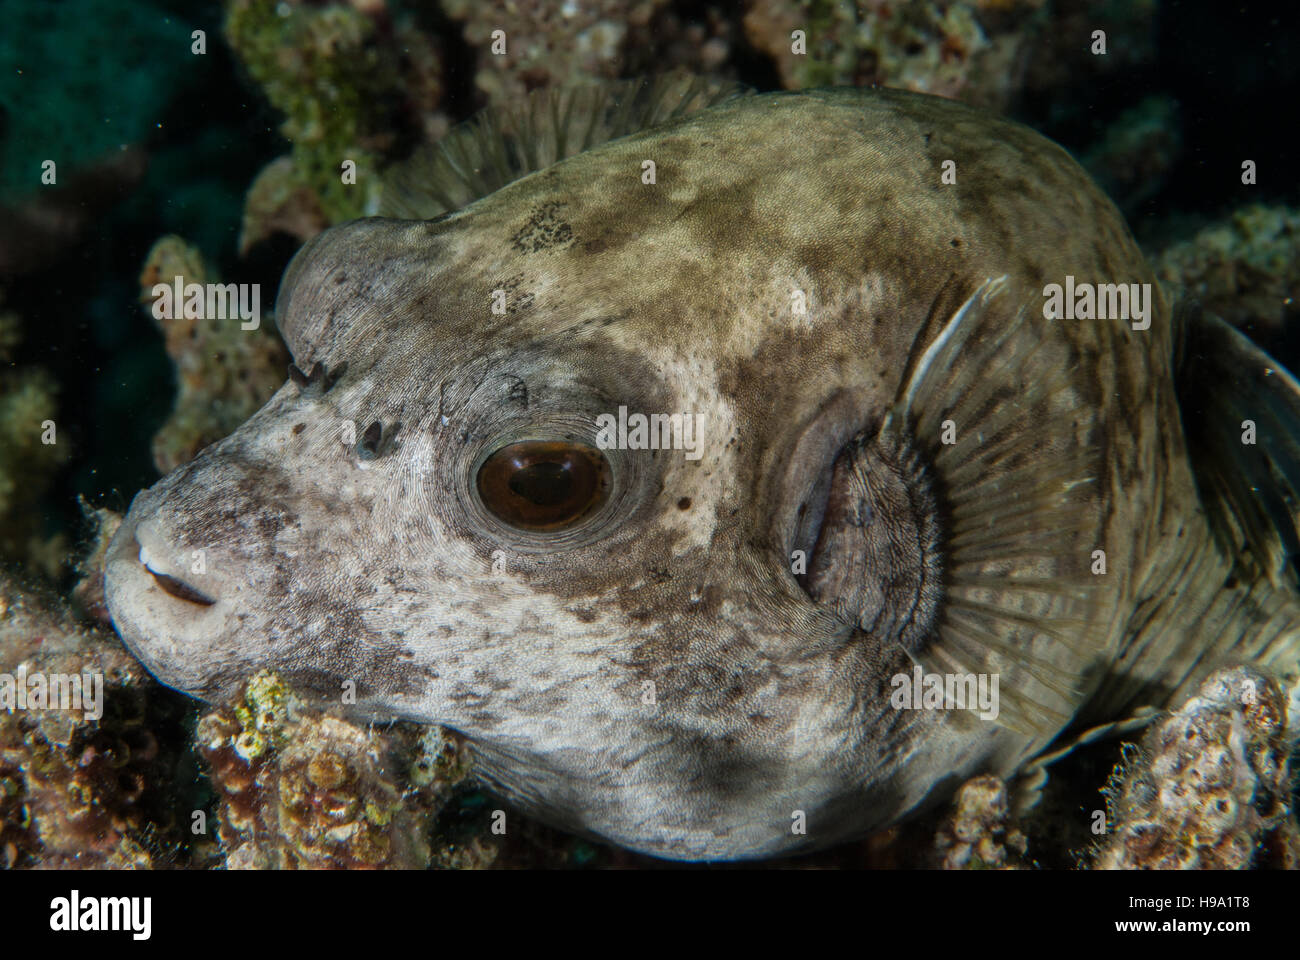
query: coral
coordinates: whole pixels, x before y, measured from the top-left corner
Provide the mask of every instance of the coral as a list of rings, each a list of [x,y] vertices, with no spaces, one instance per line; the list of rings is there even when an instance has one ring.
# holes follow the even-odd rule
[[[743,36],[743,27],[733,5],[723,0],[693,4],[686,10],[680,5],[660,5],[647,23],[629,23],[628,37],[624,47],[622,77],[636,78],[674,71],[686,71],[714,79],[735,78],[735,64],[732,55],[738,39]]]
[[[1276,331],[1282,327],[1287,314],[1300,296],[1300,212],[1284,206],[1249,205],[1233,212],[1230,217],[1201,230],[1189,240],[1169,246],[1154,259],[1157,273],[1173,297],[1192,299],[1236,326],[1255,322]]]
[[[1023,867],[1027,846],[1026,838],[1011,822],[1006,785],[997,777],[986,775],[969,780],[957,791],[952,811],[939,826],[933,841],[942,869],[1017,869]]]
[[[844,0],[750,0],[744,18],[745,33],[753,45],[773,58],[785,87],[792,89],[841,84],[856,85],[878,84],[936,94],[987,106],[1004,107],[1018,88],[1019,65],[1038,32],[1042,0],[1008,0],[1004,2],[953,2],[897,3],[875,0],[855,4]],[[792,32],[804,30],[806,53],[794,52]]]
[[[528,0],[522,2],[463,0],[443,0],[442,7],[450,18],[464,22],[464,40],[479,53],[475,84],[490,102],[510,103],[537,88],[572,85],[578,82],[619,77],[631,36],[643,36],[657,13],[668,5],[666,0],[570,0],[561,4],[552,0]],[[492,53],[495,30],[504,31],[505,53]]]
[[[1260,849],[1284,848],[1282,859],[1294,866],[1296,825],[1289,806],[1290,782],[1286,733],[1287,705],[1278,683],[1252,667],[1242,666],[1215,671],[1181,707],[1149,730],[1140,747],[1128,746],[1106,789],[1108,834],[1093,852],[1093,866],[1103,869],[1247,869],[1254,864]]]
[[[39,503],[59,467],[68,459],[68,436],[57,419],[57,385],[41,367],[12,367],[12,351],[21,339],[19,319],[15,314],[0,309],[0,492],[0,559],[24,561],[29,567],[51,578],[57,575],[67,549],[60,537],[48,542],[41,536]]]
[[[244,330],[239,318],[191,317],[177,304],[170,318],[156,319],[164,334],[166,351],[176,365],[179,391],[172,413],[154,439],[153,450],[156,467],[164,473],[189,460],[203,447],[227,435],[256,411],[283,382],[289,359],[286,350],[263,317],[256,329]],[[167,236],[155,243],[148,256],[140,278],[142,303],[153,306],[153,287],[159,283],[174,287],[178,276],[182,284],[216,282],[200,253],[177,236]]]
[[[457,738],[439,728],[397,724],[382,732],[307,707],[276,675],[264,671],[249,679],[240,702],[201,717],[195,736],[219,799],[219,833],[228,868],[424,868],[432,860],[428,837],[435,817],[452,790],[468,773],[468,761]],[[439,860],[450,865],[457,859],[444,852]]]
[[[83,515],[94,524],[95,534],[89,549],[76,565],[79,579],[72,592],[72,599],[87,617],[111,628],[111,618],[107,608],[104,587],[104,563],[108,546],[122,521],[122,515],[109,509],[92,507],[82,498],[80,504]]]
[[[273,106],[286,115],[281,130],[292,143],[292,175],[277,173],[275,191],[308,190],[330,224],[362,215],[377,201],[378,178],[373,175],[386,153],[398,145],[401,133],[419,130],[442,97],[441,61],[431,40],[404,18],[394,18],[382,0],[365,3],[314,3],[293,0],[229,0],[224,27],[226,39]],[[356,164],[356,184],[344,183],[341,167],[349,160]]]
[[[166,723],[148,705],[151,684],[143,667],[126,652],[111,632],[79,624],[65,607],[0,575],[0,680],[15,697],[0,713],[0,860],[10,866],[39,865],[47,867],[147,867],[175,858],[179,838],[166,792],[157,786],[171,781],[171,759],[161,747],[157,730]],[[81,700],[78,709],[58,709],[35,700],[35,677],[53,695],[57,675],[102,678],[102,716],[95,717],[90,700]],[[26,704],[16,698],[17,685],[33,692]]]
[[[1157,0],[1120,3],[1113,0],[933,0],[905,3],[881,0],[747,0],[743,23],[750,44],[773,59],[784,87],[797,89],[828,85],[883,85],[937,94],[1005,112],[1027,95],[1038,97],[1056,111],[1065,91],[1075,91],[1085,78],[1103,77],[1152,59]],[[1103,27],[1107,34],[1105,56],[1092,52],[1092,31]],[[804,30],[806,53],[796,53],[793,47],[792,32]]]
[[[254,247],[278,234],[286,234],[304,243],[329,225],[317,194],[303,183],[291,157],[285,156],[271,162],[256,177],[246,196],[239,245],[240,256],[245,258]]]

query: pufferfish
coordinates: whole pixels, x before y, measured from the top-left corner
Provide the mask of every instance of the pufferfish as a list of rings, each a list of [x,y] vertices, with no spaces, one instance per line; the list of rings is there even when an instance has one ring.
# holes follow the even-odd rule
[[[365,716],[442,724],[466,737],[484,783],[517,806],[556,825],[667,859],[766,858],[858,838],[942,801],[969,776],[1022,772],[1069,736],[1166,704],[1226,660],[1295,672],[1300,618],[1293,567],[1300,387],[1280,365],[1215,317],[1170,307],[1115,207],[1064,150],[1030,129],[953,101],[879,88],[727,96],[639,87],[620,95],[546,95],[458,130],[389,192],[391,212],[327,229],[298,252],[282,280],[274,319],[295,361],[288,382],[244,425],[137,496],[108,553],[107,603],[123,640],[161,682],[208,701],[232,697],[250,673],[272,668],[306,695]]]

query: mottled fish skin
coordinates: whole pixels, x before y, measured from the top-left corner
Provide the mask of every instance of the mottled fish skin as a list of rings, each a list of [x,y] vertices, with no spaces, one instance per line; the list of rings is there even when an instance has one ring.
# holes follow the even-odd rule
[[[834,90],[749,97],[610,143],[521,180],[433,222],[364,219],[325,232],[300,253],[283,281],[277,321],[299,369],[347,367],[329,390],[288,383],[240,429],[137,496],[109,554],[108,602],[121,636],[161,681],[204,699],[229,697],[247,674],[269,667],[329,702],[352,679],[361,711],[447,724],[472,740],[481,772],[501,793],[553,822],[660,856],[687,859],[759,857],[838,842],[890,824],[977,772],[1012,773],[1060,730],[1025,733],[944,711],[891,709],[889,678],[912,667],[896,640],[856,629],[802,591],[787,561],[797,507],[826,452],[886,416],[919,355],[982,283],[1006,275],[1002,309],[1041,311],[1043,287],[1067,276],[1154,285],[1151,328],[1138,332],[1126,320],[1038,323],[1024,333],[1069,371],[1066,394],[1022,414],[1045,462],[1065,443],[1083,447],[1096,480],[1084,527],[1054,572],[1094,589],[1088,624],[1074,628],[1087,665],[1069,715],[1091,698],[1107,720],[1142,696],[1168,697],[1215,654],[1215,636],[1197,625],[1209,609],[1249,656],[1275,656],[1296,619],[1287,606],[1273,632],[1253,630],[1224,587],[1230,564],[1211,547],[1185,453],[1171,375],[1171,310],[1115,208],[1065,151],[1029,129],[950,101],[884,90]],[[618,410],[705,413],[702,459],[674,451],[606,451],[616,480],[609,502],[591,523],[552,536],[515,532],[488,513],[473,493],[477,464],[518,438],[592,437],[595,417]],[[341,441],[344,425],[401,424],[389,451],[369,460]],[[140,562],[142,549],[153,573],[174,576],[214,602],[203,606],[166,593]],[[1108,575],[1093,578],[1087,564],[1098,545],[1108,552]],[[790,311],[793,289],[808,292],[807,316]],[[508,313],[492,314],[492,291],[506,290]],[[791,833],[792,811],[807,814],[808,835]],[[956,184],[941,182],[943,160],[956,161]],[[642,183],[643,160],[655,161],[656,184]],[[193,550],[204,550],[205,573],[193,573]]]

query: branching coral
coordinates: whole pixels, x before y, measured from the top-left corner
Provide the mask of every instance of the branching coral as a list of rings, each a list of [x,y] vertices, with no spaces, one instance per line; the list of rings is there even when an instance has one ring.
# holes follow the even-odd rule
[[[205,308],[195,317],[175,303],[170,316],[157,320],[164,334],[167,353],[176,365],[179,391],[172,413],[153,440],[154,461],[163,474],[189,459],[203,447],[227,435],[256,411],[284,381],[289,354],[261,316],[255,329],[246,329],[238,316],[211,316]],[[160,283],[173,289],[179,277],[182,287],[216,280],[199,252],[178,237],[168,236],[159,240],[150,251],[140,278],[142,302],[151,307],[154,301],[153,288]]]
[[[263,0],[230,0],[224,30],[228,42],[273,106],[286,115],[281,130],[292,143],[292,165],[297,183],[315,193],[321,210],[331,223],[363,215],[376,199],[379,183],[373,173],[402,130],[417,131],[442,97],[441,64],[431,39],[404,19],[394,19],[383,0],[364,4]],[[343,166],[346,160],[356,165],[355,183],[345,182]]]

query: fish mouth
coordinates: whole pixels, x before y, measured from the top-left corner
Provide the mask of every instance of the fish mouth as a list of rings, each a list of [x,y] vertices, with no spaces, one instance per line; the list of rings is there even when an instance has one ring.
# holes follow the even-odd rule
[[[153,593],[147,585],[151,583],[168,596],[195,608],[209,608],[217,603],[217,592],[184,570],[184,562],[176,558],[180,551],[170,545],[168,537],[148,524],[148,517],[138,517],[128,513],[109,548],[105,568],[106,578],[118,586],[137,592],[144,590]],[[147,580],[140,576],[141,572],[149,574]]]
[[[200,606],[211,606],[215,604],[216,600],[178,577],[155,570],[149,565],[145,548],[139,547],[139,562],[152,577],[160,589],[178,599]]]
[[[173,565],[170,569],[164,561],[165,552],[156,546],[148,533],[142,534],[142,518],[128,513],[108,548],[104,568],[106,603],[115,628],[127,648],[160,682],[187,693],[198,694],[207,684],[197,652],[217,641],[228,627],[228,604],[220,601],[218,592],[205,585],[200,586]]]

